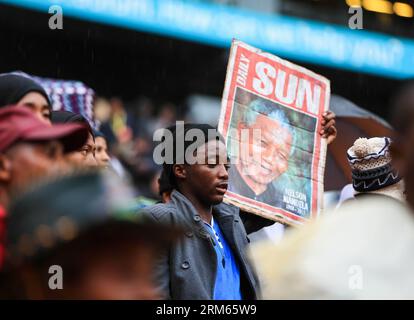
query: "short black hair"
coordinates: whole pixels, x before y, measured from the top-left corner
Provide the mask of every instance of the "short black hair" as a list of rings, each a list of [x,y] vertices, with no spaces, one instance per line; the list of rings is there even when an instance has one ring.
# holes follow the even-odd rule
[[[100,137],[106,140],[107,140],[105,134],[104,135],[101,131],[94,129],[93,130],[93,131],[95,138]]]
[[[85,118],[81,115],[80,114],[68,111],[61,110],[59,111],[52,111],[51,114],[51,120],[52,124],[56,124],[75,123],[80,123],[86,125],[94,140],[95,138],[95,131],[90,124],[86,118]]]
[[[161,174],[158,180],[159,191],[159,195],[162,196],[162,194],[166,192],[172,192],[170,191],[174,190],[174,186],[171,183],[169,175],[167,171],[163,170],[162,169]]]
[[[208,124],[203,124],[185,123],[179,126],[175,125],[169,127],[165,129],[170,131],[173,137],[172,141],[166,142],[164,138],[164,143],[171,143],[172,148],[173,152],[173,163],[168,164],[164,162],[163,167],[163,171],[161,175],[163,179],[163,187],[169,185],[170,189],[171,190],[177,187],[177,182],[173,170],[173,165],[178,163],[180,160],[185,162],[185,154],[188,147],[193,145],[194,143],[198,142],[197,147],[202,145],[213,139],[220,141],[225,142],[223,136],[218,132],[217,128],[212,126]],[[196,140],[195,136],[192,140],[186,140],[185,137],[187,132],[192,129],[197,129],[202,130],[204,139],[202,141]],[[182,139],[184,142],[184,148],[182,154],[178,154],[176,148],[178,139]],[[211,134],[212,131],[215,134]]]

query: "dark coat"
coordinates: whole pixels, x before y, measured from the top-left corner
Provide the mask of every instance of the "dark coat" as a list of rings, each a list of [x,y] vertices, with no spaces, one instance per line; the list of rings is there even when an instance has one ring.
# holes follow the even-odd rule
[[[177,191],[173,191],[170,203],[166,204],[158,204],[148,207],[144,211],[144,216],[154,221],[182,227],[186,230],[185,234],[179,242],[165,249],[157,263],[155,273],[161,289],[165,294],[165,298],[174,299],[213,299],[215,282],[217,270],[217,259],[214,247],[215,241],[204,227],[203,221],[190,201],[183,195]],[[259,299],[259,285],[257,277],[246,255],[245,249],[250,241],[246,234],[256,231],[265,226],[272,224],[274,222],[249,214],[239,215],[239,208],[223,203],[213,208],[213,214],[215,221],[219,225],[237,260],[240,271],[241,290],[243,299]]]

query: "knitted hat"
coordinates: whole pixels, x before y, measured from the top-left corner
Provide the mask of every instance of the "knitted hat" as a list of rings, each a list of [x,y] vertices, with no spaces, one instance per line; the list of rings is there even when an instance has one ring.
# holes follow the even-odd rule
[[[348,160],[352,170],[353,188],[358,192],[367,192],[379,190],[397,183],[401,180],[398,172],[392,167],[389,147],[391,143],[390,139],[386,137],[376,137],[371,139],[364,138],[360,138],[355,141],[352,147],[348,149],[347,154]]]
[[[47,101],[49,106],[51,103],[49,97],[42,85],[25,73],[17,72],[10,73],[0,74],[0,107],[4,107],[8,105],[16,104],[27,94],[31,92],[36,92],[42,95]]]

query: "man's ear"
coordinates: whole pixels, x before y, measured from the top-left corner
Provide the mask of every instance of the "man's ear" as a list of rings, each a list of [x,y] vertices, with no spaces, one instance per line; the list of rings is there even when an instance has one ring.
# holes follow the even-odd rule
[[[11,178],[11,163],[9,159],[3,154],[0,153],[0,182],[8,182]]]
[[[185,166],[186,165],[180,164],[175,164],[177,165],[173,165],[173,172],[175,177],[181,179],[185,179],[187,176],[187,172]]]

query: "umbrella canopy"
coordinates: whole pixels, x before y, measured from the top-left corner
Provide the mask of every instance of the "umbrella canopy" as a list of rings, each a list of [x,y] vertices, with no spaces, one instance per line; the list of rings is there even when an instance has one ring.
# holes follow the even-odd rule
[[[328,150],[326,162],[325,177],[325,191],[341,190],[347,184],[352,183],[351,170],[347,160],[346,153],[347,149],[352,146],[355,140],[361,137],[371,138],[372,137],[390,137],[393,133],[393,129],[386,121],[374,114],[356,105],[350,101],[338,95],[331,95],[330,108],[336,115],[336,125],[338,132],[336,140],[328,146]]]

